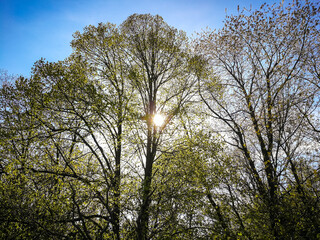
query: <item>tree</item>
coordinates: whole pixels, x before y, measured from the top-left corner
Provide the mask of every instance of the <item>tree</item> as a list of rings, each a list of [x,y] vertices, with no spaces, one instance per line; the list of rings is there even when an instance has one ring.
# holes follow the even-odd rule
[[[105,24],[100,23],[98,27],[90,26],[85,28],[83,33],[75,32],[72,44],[76,55],[80,56],[87,61],[94,70],[94,78],[101,86],[101,99],[96,112],[98,118],[101,123],[101,127],[99,133],[101,138],[105,140],[105,146],[99,144],[101,140],[94,142],[104,154],[109,154],[110,156],[102,160],[110,166],[106,178],[112,178],[110,191],[115,195],[112,201],[113,206],[110,206],[110,212],[113,229],[116,239],[120,239],[120,220],[121,170],[123,162],[122,156],[123,152],[123,137],[129,133],[124,131],[125,123],[128,119],[128,112],[132,105],[131,97],[132,99],[133,88],[128,81],[128,65],[125,54],[123,41],[123,37],[116,26],[109,23]]]
[[[88,78],[94,71],[79,57],[70,57],[67,61],[55,63],[47,63],[41,60],[34,66],[34,73],[31,81],[38,88],[31,88],[33,95],[34,109],[39,110],[32,117],[38,119],[45,132],[44,141],[52,142],[55,149],[54,153],[50,157],[57,167],[53,168],[45,165],[39,169],[40,164],[34,171],[49,176],[59,176],[65,184],[64,189],[68,196],[68,202],[71,208],[71,213],[63,221],[70,223],[76,231],[78,236],[86,239],[101,238],[113,235],[112,227],[113,221],[109,205],[113,206],[111,201],[105,200],[114,195],[111,183],[113,181],[110,163],[107,154],[100,148],[104,141],[97,142],[103,127],[99,114],[100,107],[105,106],[102,101],[99,84]]]
[[[189,70],[189,61],[188,42],[185,33],[167,25],[160,16],[142,15],[135,14],[129,17],[121,26],[121,33],[123,34],[126,46],[127,61],[131,62],[129,79],[138,93],[139,101],[137,112],[142,115],[146,122],[146,136],[139,134],[143,140],[143,145],[145,156],[145,163],[143,167],[144,172],[142,182],[141,204],[137,219],[137,239],[148,239],[149,210],[152,197],[152,189],[153,167],[161,146],[160,143],[163,133],[166,127],[177,113],[190,98],[192,96],[194,80],[193,76]],[[153,121],[154,116],[158,113],[166,114],[166,120],[162,126],[156,126]]]
[[[305,172],[308,167],[314,171],[318,170],[317,157],[307,153],[318,151],[316,146],[307,150],[306,146],[315,144],[310,138],[306,124],[306,116],[310,116],[313,112],[318,91],[310,82],[318,82],[318,79],[311,74],[309,61],[311,52],[318,43],[319,35],[319,7],[316,3],[294,1],[286,7],[282,4],[272,6],[264,5],[258,10],[241,11],[238,16],[229,16],[223,29],[217,32],[205,32],[199,39],[198,51],[202,52],[212,68],[216,79],[199,79],[201,97],[212,117],[220,122],[228,133],[224,135],[227,142],[241,153],[236,159],[244,164],[246,171],[243,180],[248,190],[247,194],[243,195],[249,202],[250,214],[240,216],[241,224],[247,237],[259,238],[264,235],[256,235],[247,221],[250,215],[255,217],[256,225],[262,227],[266,222],[268,232],[261,233],[270,238],[307,236],[315,239],[319,231],[319,206],[317,202],[318,196],[318,190],[311,190],[307,183],[309,179],[317,179],[317,174],[309,174]],[[215,93],[215,88],[221,88],[224,92],[222,96]],[[231,205],[238,203],[231,199]],[[290,215],[285,214],[291,208]],[[240,213],[240,205],[237,209]]]
[[[56,156],[55,151],[55,147],[50,140],[44,141],[46,134],[37,118],[33,117],[38,110],[34,105],[33,98],[36,88],[32,89],[28,80],[23,78],[17,78],[15,84],[8,82],[2,85],[0,94],[1,98],[1,136],[0,140],[1,172],[0,196],[1,200],[1,237],[6,239],[45,238],[61,238],[71,233],[69,224],[65,224],[64,219],[68,218],[71,211],[67,203],[68,195],[63,189],[66,181],[62,182],[57,171],[64,167],[51,160]],[[53,170],[58,174],[45,176],[41,173],[54,173]]]

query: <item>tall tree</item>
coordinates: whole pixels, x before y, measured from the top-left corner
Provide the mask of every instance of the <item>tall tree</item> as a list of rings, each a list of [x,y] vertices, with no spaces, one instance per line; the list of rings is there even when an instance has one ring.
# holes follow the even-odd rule
[[[133,92],[133,87],[129,84],[128,77],[128,62],[125,55],[124,48],[123,37],[116,26],[110,23],[104,24],[100,23],[97,27],[91,26],[86,27],[83,33],[75,32],[72,44],[75,55],[80,56],[87,61],[90,66],[94,69],[94,75],[92,78],[99,82],[101,89],[101,105],[98,106],[96,113],[101,123],[99,132],[100,136],[98,141],[95,144],[99,145],[99,149],[110,156],[102,160],[111,166],[106,177],[111,179],[111,187],[110,191],[113,195],[112,206],[110,206],[110,214],[114,232],[116,239],[120,239],[120,211],[121,206],[120,202],[121,188],[121,166],[124,162],[123,157],[123,135],[127,135],[129,132],[124,132],[125,122],[129,119],[128,112],[132,105],[130,105]],[[105,202],[110,197],[105,196]],[[100,144],[103,138],[104,144]]]
[[[127,61],[130,61],[131,65],[130,73],[129,77],[138,94],[140,100],[137,112],[142,115],[146,122],[146,134],[145,138],[140,134],[145,141],[144,149],[145,157],[143,169],[142,190],[140,208],[137,219],[137,239],[149,239],[148,232],[149,214],[153,190],[152,189],[153,167],[161,146],[160,143],[163,132],[172,119],[183,106],[184,103],[192,97],[194,79],[189,70],[189,62],[188,41],[185,33],[169,26],[159,15],[153,16],[148,14],[142,15],[133,14],[121,26],[121,31],[126,43],[126,51]],[[156,114],[166,114],[164,124],[157,127],[153,120]]]
[[[206,32],[200,37],[198,48],[206,57],[216,76],[216,81],[209,79],[200,81],[201,87],[200,91],[201,97],[212,117],[218,120],[228,133],[224,135],[228,142],[242,153],[242,158],[247,169],[246,183],[252,190],[250,198],[256,199],[253,204],[258,204],[260,213],[266,209],[266,215],[262,218],[261,226],[267,222],[269,238],[308,236],[315,239],[319,231],[319,217],[314,216],[314,212],[319,212],[318,198],[316,192],[310,192],[306,182],[309,176],[298,166],[302,164],[316,170],[318,166],[316,156],[309,157],[307,151],[316,151],[316,147],[306,151],[306,146],[311,143],[306,128],[306,116],[310,116],[314,108],[315,96],[318,91],[310,82],[311,78],[309,61],[311,52],[318,43],[319,29],[319,5],[311,2],[304,2],[294,1],[286,7],[282,4],[272,6],[264,5],[258,10],[241,11],[237,16],[228,16],[224,28],[217,32]],[[283,212],[287,203],[285,199],[291,197],[294,191],[297,195],[296,201],[301,202],[303,209],[297,209],[296,214],[304,217],[291,218]],[[222,88],[224,92],[222,97],[215,93],[215,87]],[[243,224],[244,229],[251,225]],[[312,81],[319,81],[315,77]],[[302,231],[299,225],[304,226]]]

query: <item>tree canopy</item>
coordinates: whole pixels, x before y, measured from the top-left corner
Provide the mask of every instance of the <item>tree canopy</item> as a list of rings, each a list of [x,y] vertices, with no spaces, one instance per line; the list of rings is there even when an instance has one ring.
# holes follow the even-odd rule
[[[35,63],[30,78],[8,76],[5,72],[0,72],[1,85],[0,94],[0,238],[5,239],[284,239],[316,239],[320,237],[320,168],[319,161],[320,127],[319,122],[320,64],[319,4],[311,1],[294,1],[287,4],[262,5],[258,10],[242,10],[236,15],[227,16],[224,27],[216,31],[207,30],[190,40],[183,31],[170,26],[159,15],[141,14],[130,15],[120,26],[109,23],[101,23],[96,26],[88,26],[73,35],[72,54],[64,61],[48,62],[42,59]]]

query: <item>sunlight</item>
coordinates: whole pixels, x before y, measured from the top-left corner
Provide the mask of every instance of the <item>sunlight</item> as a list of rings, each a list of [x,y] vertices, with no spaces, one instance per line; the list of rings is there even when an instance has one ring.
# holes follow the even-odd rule
[[[165,118],[164,116],[158,113],[156,113],[153,118],[153,124],[154,122],[155,126],[160,127],[164,124]]]

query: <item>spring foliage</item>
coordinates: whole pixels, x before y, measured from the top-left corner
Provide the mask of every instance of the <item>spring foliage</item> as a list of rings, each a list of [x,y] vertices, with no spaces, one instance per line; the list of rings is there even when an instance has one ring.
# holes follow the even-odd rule
[[[244,10],[233,16],[227,16],[224,27],[217,31],[204,31],[191,41],[184,32],[168,25],[159,15],[135,14],[118,26],[108,23],[85,27],[83,32],[76,32],[72,41],[73,53],[65,60],[52,63],[42,59],[35,63],[31,78],[16,77],[14,81],[2,71],[0,93],[0,239],[316,239],[320,237],[319,132],[319,96],[320,64],[319,3],[294,1],[288,4],[262,5],[259,10]]]

